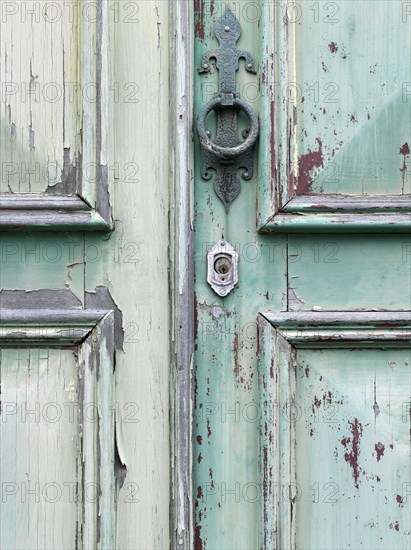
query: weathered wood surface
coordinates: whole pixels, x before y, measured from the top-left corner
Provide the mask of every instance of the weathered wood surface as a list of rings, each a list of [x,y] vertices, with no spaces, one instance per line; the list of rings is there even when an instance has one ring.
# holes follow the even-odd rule
[[[193,491],[193,379],[194,329],[194,263],[193,210],[192,205],[194,168],[192,132],[193,114],[193,9],[192,2],[170,2],[171,48],[170,64],[175,70],[175,74],[170,76],[170,154],[171,158],[170,205],[170,261],[171,273],[170,277],[171,321],[170,429],[171,455],[170,529],[170,547],[175,548],[192,548],[194,511]]]
[[[403,311],[395,322],[396,310],[409,310],[411,249],[407,234],[410,224],[408,189],[401,185],[404,165],[402,124],[390,128],[385,100],[399,118],[398,88],[401,84],[403,61],[397,57],[393,67],[387,43],[396,31],[391,24],[383,41],[374,28],[367,34],[365,15],[372,8],[366,3],[356,3],[350,13],[350,2],[291,3],[287,2],[229,2],[243,30],[237,46],[254,54],[260,71],[258,83],[239,66],[237,91],[259,112],[261,124],[258,158],[259,177],[241,184],[241,191],[227,214],[213,191],[213,181],[202,181],[197,167],[195,174],[195,238],[196,312],[195,393],[195,549],[234,548],[305,548],[304,528],[309,529],[310,504],[305,501],[303,528],[299,528],[295,494],[286,490],[305,470],[290,467],[295,461],[304,462],[304,436],[295,432],[302,427],[284,421],[283,410],[267,407],[271,403],[293,403],[294,396],[305,393],[293,374],[299,353],[286,340],[287,335],[295,345],[322,348],[313,354],[326,384],[326,359],[335,347],[347,346],[347,351],[333,357],[332,370],[343,369],[345,358],[354,365],[357,351],[350,355],[349,348],[358,345],[364,347],[360,384],[369,405],[374,375],[374,359],[378,358],[378,377],[381,370],[381,394],[389,392],[384,353],[379,348],[389,348],[393,358],[403,361],[410,335],[403,323],[410,319]],[[299,105],[288,97],[288,84],[296,83],[306,86],[304,71],[312,71],[312,81],[324,85],[322,62],[345,64],[340,92],[348,96],[330,114],[339,109],[336,124],[322,112],[324,98],[309,104],[307,97]],[[206,251],[223,237],[239,252],[239,283],[225,299],[218,298],[206,283]],[[333,166],[315,166],[319,135],[325,152],[331,156],[334,137],[327,142],[334,129],[353,159],[344,159],[345,178],[338,187],[311,188],[315,196],[297,194],[299,168],[301,185],[321,171],[331,179]],[[195,63],[197,68],[204,53],[218,46],[212,30],[215,20],[223,13],[227,2],[199,0],[195,5]],[[319,507],[315,513],[317,532],[309,531],[309,548],[323,548],[320,525],[327,523],[327,545],[338,548],[340,526],[336,509]],[[340,513],[357,531],[343,535],[344,547],[376,547],[377,532],[366,530],[352,515],[354,499]],[[213,65],[210,73],[195,78],[195,114],[217,92],[217,69]],[[394,548],[401,548],[407,531],[403,509],[399,509],[400,536],[395,521],[378,520],[381,529],[393,530],[384,539]],[[370,501],[370,516],[376,517],[382,510],[394,518],[398,505],[393,495],[385,509],[372,501],[378,497],[366,480],[364,496]],[[356,75],[368,62],[367,51],[358,51],[363,42],[383,53],[377,79],[369,71]],[[342,452],[333,470],[342,487],[351,490],[352,480]],[[353,373],[346,408],[339,427],[344,430],[358,398]],[[363,148],[354,144],[360,123],[380,136]],[[337,61],[328,46],[332,41],[331,31],[336,31],[348,57]],[[407,480],[405,455],[401,449],[391,463],[394,470]],[[324,24],[323,19],[334,4],[340,8],[341,26]],[[376,461],[370,441],[373,425],[364,430],[364,458]],[[383,13],[396,7],[387,20],[401,20],[401,3],[381,3]],[[260,316],[261,330],[257,341],[256,322],[259,312],[282,325],[274,335],[268,322]],[[323,455],[320,447],[311,442],[313,468],[321,469]],[[359,323],[360,312],[387,325],[376,328]],[[361,122],[346,121],[346,113],[355,99]],[[369,167],[378,156],[378,177],[360,167],[365,155]],[[389,474],[382,483],[385,491],[398,489]],[[260,465],[255,459],[255,443],[264,442]],[[317,312],[324,325],[304,326]],[[404,436],[396,412],[394,437]],[[326,472],[334,467],[332,452],[328,447]],[[379,3],[372,3],[373,20],[380,21],[382,14],[376,15]],[[368,124],[366,100],[375,106]],[[409,386],[403,362],[400,383]],[[405,27],[400,26],[395,41],[404,40]],[[395,71],[396,80],[385,88],[381,86]],[[320,10],[321,23],[312,24],[315,10]],[[384,134],[387,140],[387,154],[380,155]],[[373,409],[362,411],[364,427]],[[211,113],[207,121],[213,135],[215,120]],[[339,334],[331,319],[343,323]],[[305,16],[289,22],[302,8]],[[391,189],[384,178],[396,177]],[[275,480],[287,488],[279,493]],[[310,150],[313,167],[307,169]],[[308,416],[312,409],[304,402]],[[360,181],[369,176],[362,189]],[[276,475],[270,481],[264,474]]]
[[[27,197],[29,193],[44,191],[45,187],[17,186],[16,191],[26,194],[17,200],[5,198],[11,226],[23,217],[26,206],[45,224],[43,232],[3,232],[0,237],[2,267],[0,273],[0,288],[12,291],[26,291],[28,295],[46,289],[70,290],[76,298],[75,308],[115,309],[117,305],[123,316],[124,340],[123,350],[117,350],[115,365],[115,437],[103,432],[99,436],[113,444],[111,456],[115,461],[117,489],[112,489],[110,502],[105,501],[105,516],[100,519],[100,547],[113,548],[113,533],[106,529],[108,515],[114,523],[115,548],[164,548],[169,547],[170,439],[169,385],[170,379],[169,228],[170,160],[169,133],[169,1],[124,3],[84,2],[81,6],[93,16],[96,5],[103,6],[106,18],[96,20],[100,26],[101,50],[92,50],[109,68],[109,74],[94,75],[92,65],[85,66],[76,47],[79,29],[63,20],[49,32],[43,19],[38,25],[27,16],[28,33],[24,34],[24,26],[17,23],[2,36],[2,43],[16,42],[16,25],[24,35],[25,52],[20,70],[20,56],[13,55],[13,65],[23,81],[33,59],[34,72],[43,76],[42,63],[56,75],[56,83],[63,79],[100,81],[103,92],[100,105],[93,103],[87,119],[81,109],[65,103],[33,105],[34,152],[27,146],[29,107],[13,99],[10,119],[19,129],[15,139],[22,139],[22,161],[40,157],[60,161],[65,147],[70,147],[70,162],[81,151],[83,163],[97,163],[101,168],[100,184],[106,168],[111,183],[110,196],[116,227],[115,233],[86,235],[78,229],[88,229],[85,225],[76,226],[74,198],[46,197],[47,207],[37,196]],[[11,132],[8,111],[2,108],[1,118],[6,117],[4,134],[9,153]],[[97,548],[96,531],[91,530],[84,541],[84,547]],[[53,214],[65,215],[63,232],[52,225]],[[81,188],[93,206],[95,185]],[[95,40],[87,32],[97,32],[94,28],[81,31],[81,40]],[[75,537],[62,542],[61,547],[76,547]],[[107,362],[104,347],[100,350],[100,362]],[[65,64],[62,63],[63,41],[66,51]],[[106,404],[102,415],[112,414]],[[6,144],[2,137],[2,162]],[[10,65],[1,64],[3,70],[11,71]],[[91,215],[84,211],[82,221]],[[81,24],[88,22],[81,14]],[[112,294],[110,300],[103,286]],[[79,518],[79,529],[85,518]],[[92,55],[89,64],[97,60]],[[50,50],[52,39],[55,50]],[[94,350],[94,360],[99,354]]]
[[[78,537],[78,506],[76,502],[78,477],[78,417],[76,407],[78,384],[78,364],[72,351],[45,349],[1,349],[0,362],[2,385],[2,406],[0,471],[2,492],[1,521],[1,542],[3,548],[71,548]],[[59,525],[58,529],[49,528],[53,525]]]
[[[256,95],[263,121],[258,169],[258,225],[264,232],[343,231],[392,232],[394,223],[402,231],[410,231],[411,193],[409,171],[411,134],[407,113],[409,109],[409,64],[394,52],[409,50],[408,15],[402,2],[338,2],[292,3],[284,1],[255,6],[251,13],[245,6],[238,11],[261,24],[261,84]],[[392,209],[393,203],[385,198],[396,194],[402,202]],[[309,197],[314,194],[318,208],[309,208]],[[381,41],[380,25],[384,25],[386,39]],[[353,196],[357,196],[357,206],[352,208]],[[328,195],[337,196],[336,203]]]
[[[49,229],[77,226],[78,229],[111,229],[113,224],[110,202],[110,190],[116,168],[108,165],[107,159],[110,143],[108,126],[111,102],[119,100],[118,83],[113,83],[110,72],[109,28],[112,17],[116,20],[119,16],[115,7],[108,2],[87,1],[58,2],[10,3],[2,5],[0,55],[2,59],[2,72],[0,76],[3,109],[0,116],[0,155],[2,159],[0,186],[0,227],[11,229],[23,229],[30,226]],[[64,200],[68,196],[79,201],[76,210]],[[28,201],[27,194],[33,194],[33,202]],[[41,199],[49,206],[38,206]],[[49,196],[57,195],[60,200]]]
[[[380,544],[392,548],[402,548],[409,545],[409,514],[403,509],[408,498],[410,469],[408,428],[411,312],[315,312],[271,313],[259,317],[261,404],[263,414],[261,425],[261,481],[264,493],[261,522],[261,547],[266,548],[305,548],[309,549],[362,547],[373,548]],[[387,324],[385,340],[381,340],[383,323]],[[331,325],[334,334],[326,333]],[[299,349],[302,344],[312,349]]]
[[[169,2],[151,1],[119,5],[119,17],[115,20],[111,16],[109,51],[112,83],[118,83],[120,93],[118,102],[112,100],[110,113],[111,143],[106,149],[112,153],[105,161],[109,166],[118,165],[111,198],[115,211],[115,232],[103,239],[97,235],[87,234],[84,243],[86,249],[98,251],[98,261],[85,263],[84,276],[85,289],[92,293],[98,285],[106,286],[122,313],[125,334],[123,351],[117,352],[115,379],[116,399],[119,416],[116,425],[117,476],[124,482],[117,497],[116,536],[118,548],[149,548],[161,550],[170,544],[169,524],[170,480],[170,416],[169,401],[170,367],[169,234],[169,195],[170,177],[169,108],[170,93],[169,78]]]
[[[2,401],[2,451],[1,456],[2,518],[1,545],[11,549],[60,547],[113,548],[115,543],[114,454],[114,418],[113,381],[115,342],[114,311],[35,309],[34,302],[24,293],[6,292],[1,293],[2,303],[14,298],[14,309],[1,309],[0,322],[0,333],[2,393],[6,399]],[[57,516],[65,528],[57,531],[49,528]],[[31,303],[31,310],[23,309]],[[48,290],[51,302],[53,292]]]

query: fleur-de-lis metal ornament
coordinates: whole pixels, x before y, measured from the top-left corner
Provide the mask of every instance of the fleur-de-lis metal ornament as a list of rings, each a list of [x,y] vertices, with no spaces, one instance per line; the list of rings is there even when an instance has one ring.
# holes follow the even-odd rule
[[[253,148],[259,133],[259,123],[258,116],[249,104],[241,99],[236,90],[236,73],[239,67],[239,60],[244,58],[246,70],[251,73],[256,73],[252,56],[249,52],[238,49],[236,45],[241,33],[241,26],[231,10],[227,9],[215,24],[215,34],[220,44],[219,48],[206,53],[198,70],[199,74],[210,72],[210,60],[215,59],[217,68],[219,72],[219,91],[201,110],[198,116],[197,128],[201,146],[201,175],[204,180],[210,180],[212,176],[211,170],[216,170],[216,177],[214,183],[215,192],[224,204],[227,212],[231,203],[239,194],[241,185],[237,174],[239,170],[243,170],[242,177],[246,180],[252,179],[253,171]],[[217,131],[215,137],[212,141],[211,133],[205,126],[206,117],[213,109],[217,114]],[[249,119],[251,127],[243,131],[242,135],[245,139],[241,140],[238,135],[238,111],[243,111]]]

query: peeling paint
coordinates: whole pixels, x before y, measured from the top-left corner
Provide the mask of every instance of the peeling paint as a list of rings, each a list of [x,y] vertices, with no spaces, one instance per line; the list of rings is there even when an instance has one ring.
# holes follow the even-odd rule
[[[352,423],[350,420],[349,424],[351,431],[352,435],[352,439],[345,437],[341,440],[341,444],[346,448],[351,442],[351,451],[349,452],[347,451],[344,456],[345,460],[351,467],[353,471],[354,484],[357,489],[359,488],[359,480],[360,470],[358,462],[359,457],[360,453],[360,449],[359,445],[363,430],[362,424],[361,424],[356,417]]]
[[[321,138],[316,138],[319,147],[318,151],[312,151],[310,150],[299,158],[298,169],[298,177],[297,194],[302,195],[310,193],[312,181],[311,177],[315,168],[324,167],[322,144]]]
[[[288,290],[288,307],[289,311],[298,311],[302,310],[304,306],[304,302],[298,297],[294,289],[295,288],[290,287]]]
[[[108,288],[101,286],[97,286],[94,292],[85,292],[85,307],[90,309],[95,308],[105,308],[113,310],[115,327],[115,349],[122,349],[124,340],[123,316],[121,311],[113,299]]]
[[[195,28],[195,34],[196,38],[200,41],[204,41],[205,35],[205,23],[204,19],[205,15],[205,5],[204,0],[194,0],[194,6]]]
[[[385,446],[380,442],[379,442],[375,444],[375,445],[376,456],[378,463],[383,455],[384,457]]]
[[[396,497],[396,501],[399,505],[401,507],[405,506],[404,505],[404,499],[401,495],[397,494]]]

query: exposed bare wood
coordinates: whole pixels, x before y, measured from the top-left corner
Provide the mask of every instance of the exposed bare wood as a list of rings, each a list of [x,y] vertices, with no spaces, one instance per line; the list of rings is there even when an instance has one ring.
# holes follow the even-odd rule
[[[170,4],[170,21],[171,35],[170,66],[176,70],[170,74],[170,141],[172,145],[171,164],[171,185],[172,215],[170,219],[170,227],[171,297],[173,301],[173,318],[171,339],[172,343],[171,412],[171,495],[170,522],[171,548],[188,549],[193,548],[193,421],[192,416],[193,392],[192,377],[194,342],[194,276],[192,206],[193,200],[193,147],[191,135],[193,120],[193,11],[191,3],[184,0],[173,0]]]

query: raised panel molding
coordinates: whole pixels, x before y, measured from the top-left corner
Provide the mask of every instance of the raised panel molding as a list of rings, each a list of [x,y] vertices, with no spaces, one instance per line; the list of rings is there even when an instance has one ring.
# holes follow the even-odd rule
[[[291,487],[296,485],[295,434],[295,422],[284,419],[283,408],[296,402],[296,350],[300,348],[316,349],[339,348],[355,349],[370,348],[384,349],[399,348],[409,348],[411,337],[411,311],[374,312],[370,311],[354,312],[263,312],[258,315],[259,371],[262,416],[261,429],[261,446],[260,451],[262,492],[263,496],[261,511],[261,547],[265,549],[279,548],[296,549],[296,513],[295,506],[292,498],[285,500],[278,490],[279,483]],[[272,403],[277,405],[271,412],[270,408]]]
[[[298,176],[302,170],[297,131],[297,124],[303,124],[297,117],[297,101],[286,96],[286,91],[298,87],[297,72],[298,56],[302,56],[302,48],[296,49],[296,33],[304,34],[301,29],[313,21],[313,6],[291,4],[285,0],[281,0],[274,5],[264,2],[261,7],[260,44],[261,70],[259,102],[260,126],[260,145],[257,163],[258,169],[257,196],[257,226],[260,233],[287,232],[308,232],[312,233],[327,232],[408,232],[411,228],[411,195],[404,190],[399,195],[372,194],[367,190],[362,194],[352,194],[342,189],[341,194],[298,192]],[[318,151],[310,152],[313,162],[317,154],[319,164],[323,167],[323,160]],[[409,154],[401,170],[406,177]],[[315,51],[317,62],[324,55],[324,51]],[[327,15],[325,10],[320,17]],[[328,5],[320,9],[327,10]],[[401,104],[401,96],[397,101]],[[355,181],[356,186],[361,181]]]
[[[1,76],[13,91],[11,99],[19,104],[27,103],[26,99],[18,101],[26,86],[31,101],[39,104],[35,114],[44,141],[49,124],[49,134],[54,146],[63,149],[55,151],[55,159],[48,161],[44,143],[37,143],[36,128],[18,111],[18,105],[9,106],[9,119],[3,121],[1,128],[2,136],[0,152],[1,160],[2,186],[11,192],[0,192],[0,229],[52,230],[56,229],[113,230],[113,219],[110,198],[111,173],[109,167],[111,154],[110,123],[110,40],[110,2],[97,2],[87,0],[77,3],[60,1],[43,6],[37,2],[31,7],[12,5],[3,24],[21,37],[20,48],[30,57],[30,44],[25,45],[23,37],[32,33],[38,48],[32,55],[38,71],[40,48],[38,44],[40,40],[57,40],[54,27],[61,26],[69,36],[69,46],[61,36],[53,47],[63,49],[62,62],[59,57],[55,83],[47,81],[48,72],[31,77],[27,72],[27,59],[21,67],[15,66]],[[46,101],[45,96],[52,89],[61,92],[59,102]],[[5,31],[2,46],[6,52],[13,49],[13,38],[7,39]],[[30,129],[32,142],[29,152],[25,140],[26,125]],[[48,176],[49,165],[56,168],[51,185]],[[33,178],[33,191],[26,192],[27,181]],[[22,118],[17,127],[14,123],[14,116]],[[21,82],[6,82],[19,77],[13,75],[20,75]],[[40,120],[41,116],[40,107],[44,108],[44,121]],[[13,186],[8,185],[8,177],[13,177]],[[19,65],[18,61],[9,60],[13,65]],[[62,95],[63,85],[69,86]],[[66,136],[66,124],[71,134]]]
[[[79,473],[79,504],[81,511],[82,523],[78,525],[77,542],[79,548],[115,548],[115,528],[114,425],[113,415],[114,395],[115,310],[95,309],[35,309],[31,305],[31,309],[0,309],[0,347],[38,347],[76,349],[78,357],[79,408],[78,412],[80,460],[83,465],[83,471]],[[91,403],[96,404],[99,412],[98,421],[83,421]],[[86,498],[86,487],[99,487],[98,498]]]

